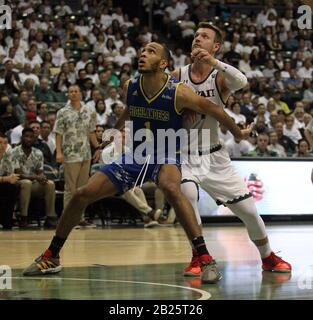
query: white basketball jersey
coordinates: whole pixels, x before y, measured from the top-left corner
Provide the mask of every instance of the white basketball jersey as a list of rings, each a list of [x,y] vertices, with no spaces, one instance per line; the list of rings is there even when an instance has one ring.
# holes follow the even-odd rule
[[[224,102],[223,102],[217,87],[216,80],[218,70],[214,69],[211,71],[205,80],[198,83],[193,82],[190,78],[191,70],[191,66],[190,64],[181,68],[180,69],[180,81],[187,85],[195,92],[199,95],[204,97],[208,99],[222,108],[226,107],[225,106]],[[219,139],[218,130],[219,124],[217,120],[212,117],[208,115],[202,115],[198,114],[196,122],[192,124],[185,122],[184,127],[188,129],[210,129],[210,144],[211,146],[215,145],[219,143]],[[202,144],[202,140],[200,132],[198,136],[199,146],[199,150],[203,149],[205,145],[205,140]]]

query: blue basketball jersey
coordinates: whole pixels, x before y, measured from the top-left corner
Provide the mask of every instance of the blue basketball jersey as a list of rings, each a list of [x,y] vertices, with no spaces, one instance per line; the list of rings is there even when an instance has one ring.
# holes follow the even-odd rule
[[[154,156],[152,160],[156,163],[160,163],[160,159],[164,158],[165,163],[169,163],[169,158],[173,158],[173,148],[175,153],[179,155],[179,148],[181,141],[177,136],[173,145],[173,134],[170,143],[168,139],[163,139],[163,133],[177,133],[182,127],[183,123],[181,114],[176,107],[176,93],[180,82],[171,76],[167,74],[167,81],[157,94],[153,98],[148,98],[144,91],[142,83],[143,76],[139,75],[130,80],[127,93],[127,104],[129,111],[130,119],[133,123],[133,135],[132,133],[134,153],[138,152],[147,155],[153,150]],[[138,147],[143,141],[148,148],[144,151]],[[140,134],[138,134],[140,129],[143,129]],[[145,136],[142,135],[144,132]]]

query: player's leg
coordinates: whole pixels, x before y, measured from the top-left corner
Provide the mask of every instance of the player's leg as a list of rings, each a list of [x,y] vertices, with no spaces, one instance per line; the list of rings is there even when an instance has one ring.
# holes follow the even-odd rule
[[[111,181],[107,175],[101,172],[97,172],[91,177],[86,185],[76,191],[64,210],[57,227],[55,236],[54,236],[48,249],[27,268],[23,273],[23,275],[28,276],[42,274],[55,273],[61,271],[62,268],[59,261],[59,253],[72,229],[79,223],[82,213],[89,204],[106,197],[112,196],[119,191],[117,186]]]
[[[258,213],[255,203],[252,197],[246,199],[232,204],[227,204],[227,207],[237,216],[243,221],[247,229],[250,238],[257,248],[260,254],[263,264],[263,270],[267,271],[282,272],[291,272],[291,265],[274,254],[270,246],[265,227],[264,223],[262,219]]]
[[[202,223],[201,220],[198,208],[198,186],[196,182],[190,179],[183,179],[181,185],[181,189],[183,193],[189,201],[191,204],[194,210],[197,221],[200,227]],[[201,266],[200,264],[198,255],[196,250],[192,247],[192,243],[191,242],[192,254],[192,258],[190,264],[185,268],[183,272],[184,276],[200,276],[201,274]]]
[[[221,276],[216,267],[215,262],[209,254],[205,244],[201,229],[197,221],[193,207],[181,191],[181,173],[176,165],[166,164],[161,167],[158,179],[160,188],[164,193],[166,199],[174,209],[179,220],[186,233],[188,238],[192,244],[197,253],[198,254],[202,269],[202,281],[210,283],[214,283],[221,279]]]

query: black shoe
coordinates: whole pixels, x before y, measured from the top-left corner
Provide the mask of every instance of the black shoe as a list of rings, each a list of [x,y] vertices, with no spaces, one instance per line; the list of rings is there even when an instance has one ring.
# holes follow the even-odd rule
[[[46,217],[44,224],[44,228],[51,229],[55,229],[57,225],[57,218],[55,217]]]

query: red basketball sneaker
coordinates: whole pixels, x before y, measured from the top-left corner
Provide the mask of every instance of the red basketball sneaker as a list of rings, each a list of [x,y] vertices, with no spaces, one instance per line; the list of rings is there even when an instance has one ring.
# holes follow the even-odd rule
[[[285,273],[290,273],[292,269],[291,265],[280,257],[279,257],[272,252],[271,253],[267,258],[262,259],[263,264],[262,265],[263,270],[266,271],[278,272]]]
[[[201,275],[201,265],[198,256],[193,254],[192,259],[189,265],[184,269],[184,273],[182,274],[185,276],[193,277],[197,277]]]

